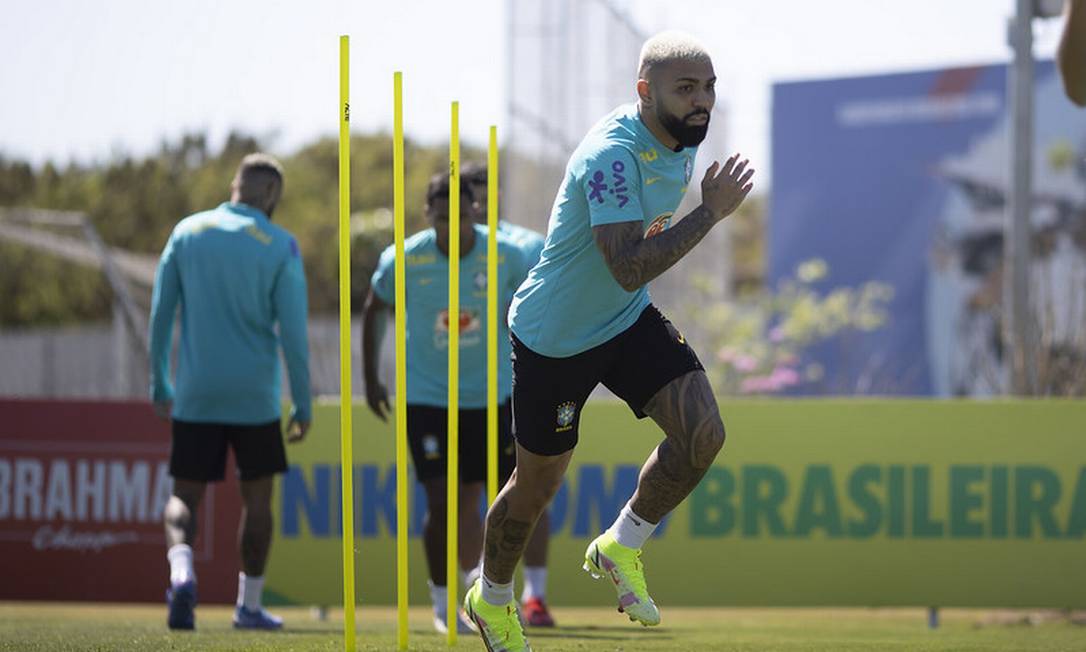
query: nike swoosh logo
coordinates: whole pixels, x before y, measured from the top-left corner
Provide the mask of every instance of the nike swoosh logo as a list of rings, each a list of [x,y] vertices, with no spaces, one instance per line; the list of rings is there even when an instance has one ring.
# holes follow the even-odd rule
[[[639,527],[643,524],[639,521],[635,519],[631,518],[631,519],[635,525]]]
[[[594,552],[594,562],[597,567],[598,568],[602,568],[601,564],[600,563],[598,547]]]
[[[645,181],[645,185],[651,185],[660,180],[661,179],[660,175],[655,177],[651,177],[646,179]]]

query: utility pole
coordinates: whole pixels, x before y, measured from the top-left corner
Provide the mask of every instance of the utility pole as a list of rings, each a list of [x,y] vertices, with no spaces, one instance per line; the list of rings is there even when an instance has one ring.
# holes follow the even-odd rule
[[[1003,322],[1004,358],[1009,361],[1010,381],[1007,393],[1019,396],[1040,394],[1037,372],[1037,357],[1039,353],[1039,334],[1030,301],[1031,214],[1034,131],[1034,91],[1033,18],[1057,18],[1062,12],[1064,0],[1015,0],[1015,17],[1009,19],[1008,42],[1013,52],[1013,60],[1008,73],[1008,99],[1011,110],[1011,125],[1009,169],[1010,180],[1004,231]]]
[[[1029,297],[1030,221],[1032,185],[1034,67],[1032,21],[1036,6],[1034,0],[1016,0],[1016,14],[1010,21],[1009,40],[1013,53],[1013,60],[1009,70],[1008,88],[1011,113],[1009,192],[1004,230],[1003,333],[1005,359],[1009,361],[1010,380],[1009,393],[1020,396],[1035,394],[1035,357],[1032,350],[1034,341]]]

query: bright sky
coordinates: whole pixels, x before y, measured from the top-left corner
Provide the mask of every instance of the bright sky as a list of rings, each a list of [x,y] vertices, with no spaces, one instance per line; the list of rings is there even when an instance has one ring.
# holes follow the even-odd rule
[[[205,130],[219,140],[233,127],[275,136],[273,150],[284,153],[320,135],[333,135],[337,127],[337,35],[348,32],[352,39],[352,125],[357,131],[391,126],[391,77],[394,69],[404,70],[407,131],[432,143],[448,138],[448,100],[461,100],[462,135],[480,142],[488,124],[504,120],[503,0],[372,2],[337,0],[191,0],[170,3],[152,0],[17,0],[6,4],[0,27],[0,153],[41,161],[102,160],[117,152],[144,153],[187,130]],[[1005,25],[1015,0],[745,0],[614,0],[628,9],[647,33],[666,28],[686,29],[709,45],[720,80],[717,99],[727,105],[729,142],[757,163],[769,156],[770,87],[773,81],[866,74],[1008,60]],[[1036,54],[1049,58],[1055,50],[1061,20],[1038,22]]]

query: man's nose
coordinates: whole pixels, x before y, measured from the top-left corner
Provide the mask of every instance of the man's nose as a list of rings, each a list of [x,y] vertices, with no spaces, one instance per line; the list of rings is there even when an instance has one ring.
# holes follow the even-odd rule
[[[694,107],[701,110],[710,111],[714,103],[715,97],[713,93],[704,88],[695,91],[692,102]]]

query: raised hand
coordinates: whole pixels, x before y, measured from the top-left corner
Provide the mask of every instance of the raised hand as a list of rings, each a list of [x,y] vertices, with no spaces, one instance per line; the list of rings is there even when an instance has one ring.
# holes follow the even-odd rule
[[[736,153],[721,166],[719,162],[714,162],[707,170],[701,183],[702,193],[702,203],[718,222],[736,210],[753,187],[750,181],[755,169],[747,169],[748,159],[739,160],[740,154]]]

